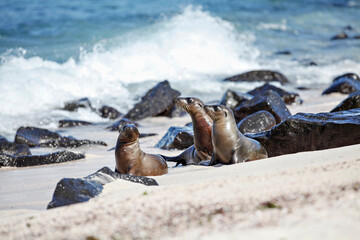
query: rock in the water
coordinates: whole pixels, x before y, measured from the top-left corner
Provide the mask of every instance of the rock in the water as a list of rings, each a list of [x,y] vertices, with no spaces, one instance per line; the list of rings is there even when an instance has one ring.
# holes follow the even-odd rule
[[[277,51],[279,52],[275,52],[275,54],[280,55],[291,55],[291,52],[289,51]]]
[[[284,121],[268,131],[255,134],[246,134],[247,137],[250,137],[260,142],[266,149],[270,157],[298,152],[320,150],[345,146],[360,143],[360,109],[355,109],[351,110],[332,113],[320,113],[316,114],[304,113],[299,113]]]
[[[237,125],[238,128],[241,133],[256,133],[265,131],[270,129],[276,125],[276,120],[272,114],[267,111],[262,110],[248,116],[241,120]]]
[[[0,136],[0,153],[12,155],[17,156],[22,156],[31,155],[31,152],[28,146],[23,144],[19,144],[6,141],[8,140],[2,136]]]
[[[330,111],[333,112],[344,111],[346,110],[360,108],[360,90],[352,93],[344,100],[332,110]]]
[[[250,115],[261,110],[269,111],[275,118],[277,123],[279,123],[284,120],[285,120],[291,116],[291,114],[289,110],[282,99],[279,94],[271,90],[269,90],[261,95],[256,96],[250,100],[246,101],[241,104],[234,110],[234,114],[237,119],[241,120]]]
[[[253,98],[253,96],[249,94],[237,92],[232,90],[228,89],[224,95],[223,96],[219,104],[226,106],[233,110],[243,102],[249,100]]]
[[[329,94],[334,92],[338,92],[344,94],[349,94],[356,91],[360,90],[360,80],[358,76],[356,74],[352,73],[348,73],[337,77],[333,80],[333,84],[322,93],[323,95],[325,94]]]
[[[267,83],[266,82],[263,86],[256,88],[251,91],[248,92],[248,94],[255,96],[264,94],[266,91],[271,90],[272,90],[278,93],[285,103],[286,104],[298,103],[301,104],[302,102],[302,101],[299,96],[299,94],[291,92],[288,92],[280,88],[274,86]]]
[[[63,109],[63,110],[72,111],[70,112],[76,111],[80,108],[83,108],[88,109],[92,111],[95,111],[96,109],[92,107],[90,100],[87,98],[82,98],[82,99],[71,101],[64,104],[65,105]]]
[[[150,89],[142,99],[141,102],[137,103],[134,108],[129,111],[124,117],[133,120],[138,120],[143,119],[147,117],[153,117],[163,115],[174,107],[175,103],[175,99],[180,96],[180,92],[176,91],[177,90],[172,89],[168,81],[167,80],[157,84],[154,88]]]
[[[341,32],[343,33],[340,33],[332,37],[331,40],[338,40],[347,39],[348,37],[348,36],[345,32]]]
[[[17,156],[6,154],[0,154],[0,166],[17,167],[24,167],[42,165],[58,163],[66,162],[80,159],[85,158],[85,154],[79,154],[67,151],[60,151],[58,152],[42,155]]]
[[[154,179],[146,177],[141,176],[137,176],[126,174],[121,174],[114,172],[107,167],[104,167],[95,173],[83,178],[64,178],[59,181],[55,189],[52,200],[48,205],[48,209],[64,206],[87,201],[101,193],[105,184],[112,182],[118,179],[120,179],[149,186],[157,186],[158,184]]]
[[[279,82],[283,84],[289,83],[289,81],[284,75],[279,72],[266,70],[259,70],[255,71],[252,71],[241,74],[231,77],[224,79],[224,81],[237,82],[273,82],[271,81]]]
[[[116,109],[112,107],[104,105],[105,106],[102,106],[99,110],[101,117],[105,118],[114,119],[118,118],[123,115]]]
[[[181,149],[179,150],[185,149],[189,147],[194,144],[193,137],[193,129],[189,127],[170,127],[167,132],[161,140],[157,143],[155,147],[163,149]]]
[[[78,140],[72,137],[63,137],[59,134],[55,132],[52,132],[46,129],[37,128],[33,127],[20,127],[16,133],[15,139],[15,143],[24,144],[30,147],[77,147],[85,145],[91,145],[93,144],[107,146],[107,144],[101,141],[82,140]]]
[[[76,120],[71,120],[63,119],[65,120],[60,120],[58,124],[58,127],[61,128],[73,127],[80,126],[84,126],[93,125],[92,123],[84,121]]]
[[[105,129],[109,129],[111,131],[118,131],[124,126],[128,124],[132,124],[138,127],[139,125],[139,124],[126,118],[123,118],[119,120],[114,123],[110,126],[109,126]]]

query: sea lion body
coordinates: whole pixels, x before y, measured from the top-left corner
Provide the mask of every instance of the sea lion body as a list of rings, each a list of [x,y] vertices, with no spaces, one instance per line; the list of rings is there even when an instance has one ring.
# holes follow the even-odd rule
[[[142,151],[140,147],[139,140],[139,132],[135,125],[130,124],[126,124],[120,131],[115,150],[116,167],[116,171],[123,174],[130,174],[138,176],[154,176],[166,174],[168,172],[168,168],[166,162],[160,155],[148,154]]]
[[[196,98],[184,98],[180,97],[176,99],[176,103],[184,109],[191,117],[193,125],[194,139],[194,144],[185,150],[184,152],[177,156],[173,157],[169,157],[163,156],[167,161],[172,161],[177,162],[177,166],[180,163],[184,165],[193,164],[197,165],[200,162],[206,160],[210,160],[213,152],[212,139],[211,141],[212,125],[213,120],[206,113],[204,109],[204,105],[202,101]]]
[[[246,137],[238,130],[232,110],[224,106],[220,105],[205,106],[205,110],[214,121],[213,123],[212,140],[213,145],[214,149],[210,164],[213,165],[217,163],[228,164],[233,164],[248,161],[256,160],[266,158],[268,157],[267,151],[265,149],[260,143],[255,140]]]

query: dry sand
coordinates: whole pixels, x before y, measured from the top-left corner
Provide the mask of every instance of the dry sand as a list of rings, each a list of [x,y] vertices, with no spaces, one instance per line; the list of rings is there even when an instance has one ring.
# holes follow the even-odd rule
[[[169,173],[155,178],[160,185],[151,187],[119,180],[107,185],[101,195],[85,203],[45,211],[46,205],[50,201],[57,182],[64,177],[83,177],[96,171],[104,166],[114,168],[114,151],[106,151],[115,145],[117,133],[105,131],[103,125],[92,127],[83,127],[67,130],[63,135],[71,134],[75,137],[106,141],[110,146],[76,149],[86,152],[86,159],[57,165],[22,168],[0,168],[0,239],[131,239],[135,238],[146,239],[317,239],[357,239],[360,234],[360,144],[339,148],[320,151],[291,154],[243,164],[217,167],[191,166],[173,168],[170,163]],[[158,136],[141,139],[141,147],[146,152],[176,155],[181,151],[167,151],[153,148],[170,126],[181,126],[190,121],[189,117],[173,118],[151,118],[140,121],[140,131],[144,133],[157,132]],[[290,106],[291,113],[329,111],[343,99],[345,95],[319,96],[319,92],[301,92],[305,102],[302,106]],[[34,153],[44,151],[38,148]]]

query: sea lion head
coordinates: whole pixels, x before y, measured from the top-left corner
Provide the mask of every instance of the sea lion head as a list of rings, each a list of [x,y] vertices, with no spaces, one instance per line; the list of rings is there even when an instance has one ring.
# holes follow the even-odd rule
[[[120,129],[119,134],[118,141],[126,143],[128,142],[132,142],[138,139],[140,134],[136,126],[132,124],[126,124]]]
[[[231,109],[223,105],[206,105],[204,106],[205,112],[214,120],[212,121],[216,121],[220,119],[228,118],[232,116],[233,118],[233,113]]]
[[[187,112],[190,114],[193,114],[197,112],[201,109],[202,110],[204,109],[204,105],[202,101],[200,99],[192,97],[178,97],[176,100],[176,104],[180,106]]]

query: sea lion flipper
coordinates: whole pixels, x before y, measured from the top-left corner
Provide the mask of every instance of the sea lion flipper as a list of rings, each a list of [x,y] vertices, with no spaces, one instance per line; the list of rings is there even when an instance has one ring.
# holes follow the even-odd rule
[[[218,159],[219,159],[217,155],[215,154],[217,153],[213,153],[210,161],[209,166],[212,166],[218,163]]]
[[[245,161],[242,156],[240,149],[241,148],[238,148],[234,150],[232,154],[230,164],[234,164],[238,163],[245,162]]]

